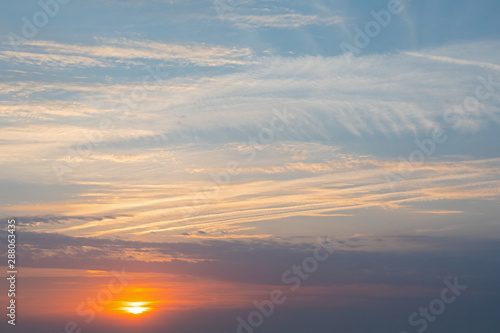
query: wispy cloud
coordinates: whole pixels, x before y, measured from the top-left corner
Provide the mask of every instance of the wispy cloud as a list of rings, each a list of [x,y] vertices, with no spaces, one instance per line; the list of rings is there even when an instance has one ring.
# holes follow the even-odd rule
[[[287,14],[265,15],[236,15],[238,14],[227,15],[225,18],[235,24],[236,26],[244,28],[259,28],[266,27],[291,29],[309,25],[320,25],[329,26],[339,24],[345,21],[345,18],[338,16],[322,17],[315,15],[307,15],[291,13]]]
[[[413,52],[401,52],[404,54],[411,56],[425,58],[431,60],[437,61],[450,64],[462,65],[471,66],[475,66],[490,70],[500,71],[500,65],[492,63],[483,62],[479,61],[474,61],[443,56]]]
[[[143,61],[152,60],[168,62],[178,62],[204,66],[243,65],[252,63],[252,51],[247,48],[238,49],[221,46],[210,46],[196,43],[186,45],[162,43],[156,41],[120,39],[96,39],[96,43],[92,45],[65,44],[52,41],[32,41],[24,43],[22,47],[25,52],[15,52],[6,50],[0,51],[0,60],[8,61],[51,68],[84,67],[114,67],[118,65],[145,65]]]
[[[498,162],[495,158],[470,161],[463,157],[450,162],[440,155],[432,156],[407,179],[388,185],[384,174],[397,171],[400,166],[396,156],[374,153],[370,155],[352,149],[352,141],[362,146],[375,141],[388,142],[399,150],[415,149],[414,139],[428,136],[434,128],[443,127],[443,93],[438,87],[454,87],[445,92],[446,98],[462,101],[470,89],[470,80],[477,80],[477,75],[466,66],[443,68],[434,61],[424,68],[416,66],[421,60],[411,55],[397,53],[359,58],[346,68],[343,57],[260,57],[258,66],[250,65],[239,71],[223,74],[174,77],[151,89],[146,100],[138,104],[128,119],[122,121],[83,157],[68,155],[67,149],[84,142],[86,133],[97,130],[100,119],[115,116],[117,111],[111,107],[138,86],[127,82],[92,84],[73,82],[23,82],[5,86],[9,94],[37,95],[62,93],[70,95],[74,101],[38,99],[31,103],[11,103],[4,106],[2,116],[8,123],[0,134],[0,139],[9,144],[0,153],[3,177],[25,182],[48,183],[57,181],[51,162],[65,163],[75,170],[65,176],[69,184],[94,183],[93,188],[84,190],[72,199],[38,206],[29,203],[7,206],[9,212],[28,212],[33,215],[55,210],[63,216],[101,215],[118,217],[105,223],[94,221],[69,221],[61,225],[44,226],[44,230],[96,236],[123,234],[132,237],[168,237],[195,231],[213,231],[212,237],[224,237],[220,231],[263,221],[304,217],[349,217],[364,209],[404,209],[417,203],[445,200],[492,198],[498,196],[498,184],[494,171]],[[285,107],[295,118],[271,143],[258,146],[258,158],[248,164],[242,153],[249,149],[248,139],[270,124],[274,109]],[[51,51],[80,54],[104,58],[119,56],[119,50],[102,46],[79,46],[39,41],[39,46]],[[219,190],[209,175],[223,172],[227,162],[232,160],[240,161],[239,174],[215,196],[202,201],[192,199],[205,190],[209,193]],[[470,116],[469,121],[478,126],[466,128],[469,133],[489,124],[500,112],[493,97],[485,104],[484,111]],[[139,48],[140,55],[147,46],[137,42],[119,41],[120,47]],[[36,117],[20,120],[17,116],[33,105]],[[254,232],[240,231],[232,236],[265,235],[270,233],[260,229]],[[228,57],[253,54],[236,50]],[[30,164],[20,163],[27,154],[32,158]],[[395,73],[390,83],[386,78],[387,73]],[[216,52],[209,46],[210,54],[217,58]],[[415,80],[416,76],[425,77],[425,82]],[[152,48],[167,47],[163,43]],[[194,212],[186,217],[185,210]],[[69,118],[74,125],[66,124]]]

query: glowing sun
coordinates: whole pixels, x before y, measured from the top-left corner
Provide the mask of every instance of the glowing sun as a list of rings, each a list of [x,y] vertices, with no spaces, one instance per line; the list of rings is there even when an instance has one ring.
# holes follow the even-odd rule
[[[148,303],[144,302],[126,302],[127,306],[120,308],[124,311],[131,314],[141,314],[150,310],[152,308],[144,306],[145,305]]]

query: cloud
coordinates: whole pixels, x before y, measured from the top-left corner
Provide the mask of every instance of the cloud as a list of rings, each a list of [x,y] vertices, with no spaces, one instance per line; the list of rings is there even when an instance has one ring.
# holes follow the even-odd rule
[[[436,210],[434,211],[417,211],[417,213],[426,214],[461,214],[465,212],[461,211],[452,211],[440,210]]]
[[[24,232],[22,254],[25,267],[62,268],[108,271],[111,267],[127,267],[127,272],[156,273],[167,273],[171,275],[187,275],[204,278],[214,278],[219,281],[275,285],[282,285],[281,276],[293,264],[300,264],[305,257],[312,255],[317,245],[313,243],[298,243],[287,245],[271,240],[241,241],[201,240],[197,243],[167,243],[116,240],[65,236],[53,233],[47,234]],[[408,251],[394,253],[382,250],[367,251],[362,248],[351,250],[347,245],[361,242],[348,238],[344,244],[338,247],[329,260],[307,282],[307,286],[360,285],[391,285],[432,287],[446,276],[463,276],[476,285],[480,281],[485,283],[481,288],[499,290],[493,274],[478,276],[474,272],[489,270],[491,262],[477,260],[478,255],[494,257],[499,249],[498,241],[479,239],[464,240],[458,247],[454,238],[411,236],[384,236],[385,242],[400,242],[408,245]],[[420,250],[410,250],[411,244],[419,244]],[[372,241],[368,238],[360,241],[368,244]]]
[[[0,60],[9,62],[41,67],[60,68],[62,69],[70,67],[78,67],[82,68],[87,67],[105,67],[109,65],[102,61],[87,57],[74,55],[60,54],[52,54],[29,52],[0,51]]]
[[[9,213],[43,215],[54,209],[66,216],[119,216],[110,225],[88,221],[41,229],[45,231],[97,236],[122,234],[128,237],[176,237],[180,233],[211,229],[216,231],[211,237],[224,237],[221,230],[268,221],[291,220],[301,217],[315,218],[356,216],[366,209],[384,208],[397,212],[420,203],[436,201],[497,198],[499,190],[496,173],[498,158],[481,158],[468,162],[469,156],[482,149],[466,151],[467,145],[458,145],[462,157],[449,160],[447,146],[416,167],[413,175],[392,184],[387,183],[386,174],[400,170],[399,154],[416,150],[415,139],[424,140],[437,128],[445,128],[449,135],[467,141],[466,133],[480,133],[479,129],[498,125],[497,96],[485,101],[481,112],[473,113],[468,120],[475,125],[454,133],[442,118],[445,108],[474,92],[477,75],[469,66],[455,65],[443,68],[440,62],[431,61],[427,66],[420,66],[422,59],[404,54],[395,53],[360,57],[347,67],[343,57],[261,57],[256,64],[228,73],[177,76],[153,87],[123,121],[117,121],[116,103],[131,100],[134,89],[141,87],[142,77],[134,84],[129,80],[112,84],[98,84],[25,81],[6,88],[13,96],[21,92],[30,97],[60,93],[75,100],[34,99],[34,103],[8,103],[4,115],[7,123],[0,135],[0,139],[8,143],[1,153],[2,177],[49,183],[57,181],[52,165],[53,161],[66,164],[72,169],[63,176],[68,183],[95,183],[71,198],[40,205],[26,202],[6,207]],[[108,54],[105,46],[81,46],[38,41],[40,47],[53,51],[108,57],[118,56],[119,51],[111,41]],[[105,137],[82,156],[71,156],[67,148],[76,149],[89,133],[99,132],[98,122],[106,118],[114,119],[115,130],[102,133]],[[275,130],[270,143],[256,145],[249,142],[270,127],[277,110],[294,116],[282,130]],[[239,162],[238,174],[225,186],[217,187],[211,175],[225,172],[228,161]],[[149,47],[160,50],[165,44],[149,46],[133,41],[119,40],[120,47],[138,47],[139,54]],[[18,123],[17,114],[31,106],[35,106],[36,116]],[[262,228],[254,232],[255,236],[272,234]],[[247,237],[253,233],[246,230],[231,236]],[[252,54],[236,50],[225,56]],[[211,47],[204,47],[211,57],[217,54]],[[247,157],[253,149],[256,155],[251,162]],[[20,163],[28,154],[31,163]]]
[[[54,208],[68,216],[85,213],[91,216],[112,216],[119,214],[128,215],[113,219],[112,223],[93,221],[59,226],[49,231],[93,236],[112,235],[157,237],[161,235],[172,236],[187,231],[212,229],[211,237],[260,237],[262,231],[251,232],[242,230],[229,236],[221,233],[239,226],[264,221],[286,220],[295,217],[345,217],[356,216],[365,209],[376,209],[380,207],[396,212],[423,202],[471,199],[488,199],[497,197],[500,192],[500,183],[495,178],[498,159],[478,161],[457,160],[448,162],[429,162],[416,167],[412,176],[395,183],[387,183],[386,172],[398,173],[400,162],[382,160],[371,157],[347,156],[339,150],[334,159],[325,160],[319,170],[317,160],[309,170],[307,157],[299,169],[286,168],[289,148],[283,151],[273,149],[267,153],[274,156],[275,166],[269,166],[273,160],[263,159],[271,170],[275,169],[281,173],[269,173],[259,168],[246,167],[239,170],[240,174],[227,184],[219,186],[210,178],[210,174],[220,174],[224,169],[205,167],[201,179],[196,182],[191,174],[185,174],[174,165],[166,169],[164,161],[169,155],[151,154],[127,157],[127,163],[115,163],[112,168],[107,160],[97,160],[92,157],[85,170],[95,172],[108,168],[104,178],[109,182],[119,181],[122,174],[133,174],[134,170],[148,168],[150,177],[145,178],[139,173],[127,183],[92,186],[73,199],[50,203],[46,209]],[[179,175],[168,184],[158,184],[158,177],[167,171]],[[27,204],[8,207],[12,211],[22,211],[45,210],[44,206],[32,207]],[[427,208],[419,209],[413,208],[412,212],[430,212]],[[185,157],[177,154],[176,159],[181,162]],[[257,180],[251,180],[258,171]],[[76,172],[75,177],[82,177]]]
[[[64,69],[70,67],[115,67],[119,65],[139,65],[144,66],[144,62],[137,62],[137,60],[154,60],[166,62],[185,62],[199,66],[245,65],[251,63],[252,51],[247,48],[238,49],[221,46],[209,46],[202,44],[181,45],[177,44],[169,44],[153,41],[143,40],[113,39],[101,39],[96,39],[96,45],[65,44],[52,41],[31,41],[24,43],[22,47],[27,52],[0,51],[0,60],[17,62],[23,64]]]
[[[464,65],[471,66],[475,66],[491,70],[500,71],[500,65],[485,62],[473,61],[448,57],[420,53],[414,52],[402,52],[403,54],[411,56],[424,58],[426,59],[433,60],[450,64]]]
[[[232,22],[237,26],[241,28],[262,28],[266,27],[291,29],[309,25],[318,25],[329,26],[339,24],[345,21],[345,18],[339,16],[323,17],[315,15],[307,15],[292,13],[287,14],[267,15],[247,15],[227,14],[224,18]]]

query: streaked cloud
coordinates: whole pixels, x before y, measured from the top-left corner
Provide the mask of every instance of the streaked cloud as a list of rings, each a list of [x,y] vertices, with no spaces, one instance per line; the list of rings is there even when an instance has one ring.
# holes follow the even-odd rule
[[[226,19],[232,22],[237,26],[243,28],[263,28],[267,27],[278,28],[286,28],[291,29],[309,25],[320,25],[329,26],[339,24],[345,21],[345,18],[338,16],[321,17],[316,15],[307,15],[292,13],[287,14],[265,15],[239,15],[233,14],[224,16]]]
[[[40,40],[25,42],[21,48],[27,52],[17,52],[5,50],[0,51],[0,60],[57,69],[63,69],[69,67],[113,67],[127,65],[145,65],[144,61],[159,60],[167,62],[185,62],[200,66],[244,65],[252,62],[252,51],[247,48],[242,49],[203,45],[194,43],[190,45],[170,44],[153,41],[121,39],[107,39],[99,38],[94,45],[65,44],[52,41],[44,41]]]

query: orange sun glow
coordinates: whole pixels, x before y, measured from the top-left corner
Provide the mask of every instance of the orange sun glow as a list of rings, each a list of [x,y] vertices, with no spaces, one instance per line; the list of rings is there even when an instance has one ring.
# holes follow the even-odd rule
[[[147,302],[126,302],[127,306],[120,308],[124,311],[131,314],[141,314],[150,310],[152,308],[144,306],[145,305],[147,305]]]

